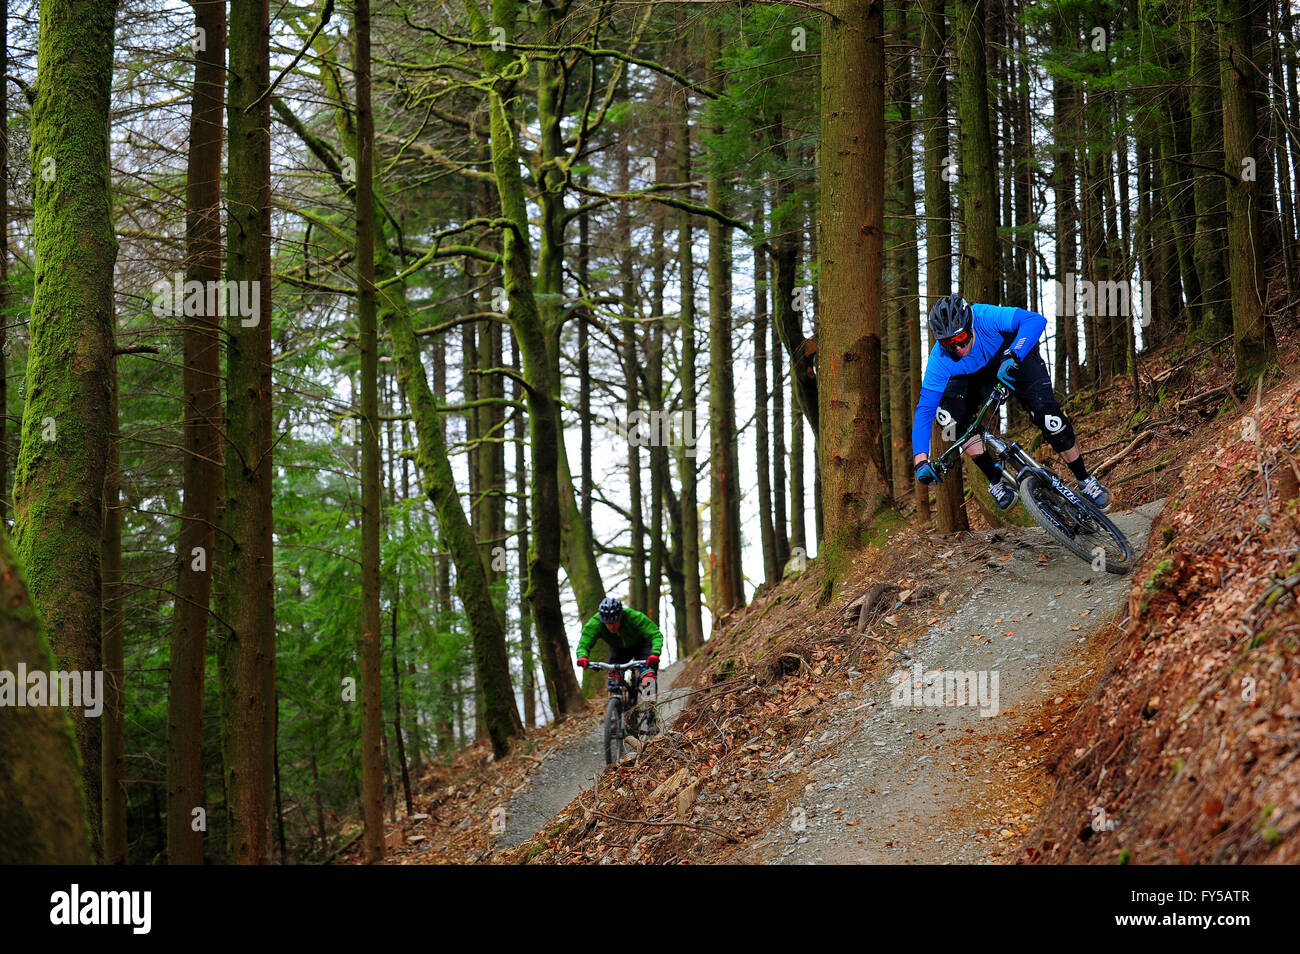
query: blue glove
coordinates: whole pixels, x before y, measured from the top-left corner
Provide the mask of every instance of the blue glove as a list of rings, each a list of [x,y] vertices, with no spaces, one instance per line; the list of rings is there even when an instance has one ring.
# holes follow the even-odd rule
[[[916,470],[916,479],[923,483],[929,484],[941,481],[936,470],[932,466],[928,460],[917,465]]]
[[[997,380],[1009,389],[1013,388],[1016,375],[1019,369],[1020,363],[1019,359],[1013,353],[1008,350],[1004,355],[1004,359],[997,374]]]

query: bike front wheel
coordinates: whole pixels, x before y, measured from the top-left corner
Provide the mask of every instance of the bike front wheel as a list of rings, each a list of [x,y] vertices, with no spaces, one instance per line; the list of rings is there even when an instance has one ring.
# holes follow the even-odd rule
[[[604,749],[606,764],[614,764],[621,760],[623,751],[624,728],[623,719],[623,703],[621,697],[613,694],[608,701],[604,721]]]
[[[1021,497],[1029,514],[1054,540],[1097,569],[1117,574],[1127,573],[1133,568],[1135,561],[1131,545],[1123,533],[1091,502],[1076,495],[1076,501],[1069,500],[1048,482],[1037,475],[1030,475],[1020,484]]]

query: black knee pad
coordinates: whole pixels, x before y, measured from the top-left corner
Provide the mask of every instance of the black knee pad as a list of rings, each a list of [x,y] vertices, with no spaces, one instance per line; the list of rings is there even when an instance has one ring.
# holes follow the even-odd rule
[[[1055,451],[1063,452],[1075,445],[1076,438],[1072,423],[1054,400],[1050,406],[1044,406],[1030,410],[1031,417]]]

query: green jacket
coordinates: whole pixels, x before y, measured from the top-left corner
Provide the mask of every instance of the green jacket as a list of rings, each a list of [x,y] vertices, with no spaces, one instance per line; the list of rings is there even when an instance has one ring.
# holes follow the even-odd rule
[[[584,625],[576,651],[578,659],[589,655],[592,643],[597,639],[604,639],[610,646],[621,649],[634,649],[647,642],[651,642],[653,654],[659,655],[662,649],[663,635],[656,623],[643,613],[635,609],[625,608],[618,633],[613,633],[606,629],[597,613]]]

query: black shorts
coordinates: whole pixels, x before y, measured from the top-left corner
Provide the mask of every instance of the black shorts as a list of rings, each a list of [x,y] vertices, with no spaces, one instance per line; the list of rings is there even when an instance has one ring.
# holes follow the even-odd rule
[[[1046,366],[1036,346],[1022,361],[1011,392],[1028,412],[1048,443],[1059,453],[1075,445],[1076,438],[1071,422],[1064,413],[1054,393]],[[935,420],[943,430],[955,424],[950,433],[952,438],[960,436],[970,424],[970,417],[979,410],[997,383],[997,372],[1003,360],[1003,355],[1000,351],[992,362],[974,373],[952,377],[946,386]],[[992,427],[997,422],[985,422]]]

